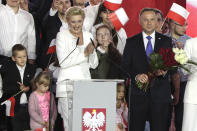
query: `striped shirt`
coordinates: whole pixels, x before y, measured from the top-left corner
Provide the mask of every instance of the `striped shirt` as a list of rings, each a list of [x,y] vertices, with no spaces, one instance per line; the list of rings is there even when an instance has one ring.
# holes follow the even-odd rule
[[[12,8],[7,5],[6,6],[2,5],[0,7],[0,50],[0,55],[2,55],[10,57],[11,55],[11,51],[12,47],[16,44],[21,44],[26,47],[29,59],[35,59],[36,55],[36,41],[35,32],[34,21],[32,15],[26,11],[19,9],[17,13],[14,12]]]

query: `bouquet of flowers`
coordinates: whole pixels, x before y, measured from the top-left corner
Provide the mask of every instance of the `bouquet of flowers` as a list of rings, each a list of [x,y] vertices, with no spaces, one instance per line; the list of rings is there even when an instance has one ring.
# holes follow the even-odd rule
[[[142,83],[138,81],[137,81],[136,85],[137,83],[138,88],[143,89],[141,90],[147,91],[150,81],[156,77],[155,72],[158,70],[162,70],[166,71],[175,69],[179,67],[191,73],[189,69],[188,69],[183,65],[188,64],[193,64],[197,66],[197,63],[194,62],[190,60],[188,60],[187,56],[183,49],[175,48],[160,48],[159,52],[158,53],[154,52],[151,55],[150,53],[149,62],[150,68],[150,72],[148,72],[148,76],[149,80],[147,83]]]

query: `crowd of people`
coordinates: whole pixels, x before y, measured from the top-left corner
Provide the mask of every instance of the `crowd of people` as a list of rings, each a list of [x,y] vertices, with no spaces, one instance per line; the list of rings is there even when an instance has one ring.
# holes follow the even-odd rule
[[[188,58],[197,62],[195,53],[197,46],[193,43],[197,42],[196,38],[189,40],[191,38],[185,34],[187,25],[187,22],[183,25],[171,19],[164,21],[163,15],[160,10],[153,8],[146,8],[142,9],[139,15],[139,23],[142,28],[142,32],[128,39],[124,27],[117,31],[108,16],[116,10],[107,8],[102,0],[92,0],[88,1],[82,0],[33,0],[2,0],[0,4],[0,91],[0,103],[5,103],[6,100],[14,97],[15,101],[14,116],[9,116],[6,112],[5,105],[0,105],[0,130],[11,131],[36,130],[44,128],[56,131],[64,130],[68,131],[72,131],[72,116],[73,80],[96,79],[125,79],[129,77],[129,82],[121,83],[117,83],[116,116],[116,131],[176,131],[196,131],[197,127],[195,123],[196,116],[195,82],[196,78],[195,74],[196,68],[190,65],[188,66],[194,73],[191,75],[187,74],[179,68],[174,70],[157,70],[155,73],[156,78],[148,87],[147,91],[141,90],[135,82],[145,83],[149,82],[148,72],[150,71],[149,64],[149,58],[151,53],[158,52],[160,48],[171,48],[176,47],[181,49],[185,49]],[[49,48],[55,45],[56,49],[52,53],[48,53]]]

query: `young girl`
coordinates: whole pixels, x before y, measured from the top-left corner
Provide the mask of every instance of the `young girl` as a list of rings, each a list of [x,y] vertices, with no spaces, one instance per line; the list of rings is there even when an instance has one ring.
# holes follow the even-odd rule
[[[117,86],[117,100],[116,109],[117,107],[116,112],[116,131],[126,131],[126,129],[128,125],[128,109],[125,99],[125,88],[123,83],[119,83]]]
[[[98,43],[98,47],[96,52],[99,60],[99,64],[96,69],[91,69],[91,77],[94,79],[116,79],[120,78],[121,74],[121,71],[119,67],[121,63],[121,55],[114,45],[113,41],[112,40],[112,36],[110,28],[106,25],[102,25],[98,27],[96,31],[96,39]]]
[[[114,11],[112,11],[108,9],[104,6],[104,3],[103,3],[99,5],[99,7],[96,19],[94,24],[91,30],[92,34],[95,35],[96,28],[99,26],[104,24],[110,27],[111,29],[112,34],[113,38],[113,41],[115,45],[121,54],[123,54],[123,51],[126,43],[127,35],[124,29],[122,27],[120,30],[116,31],[114,27],[109,18],[109,14],[113,12]]]
[[[50,82],[50,77],[49,73],[45,72],[40,72],[35,79],[33,84],[35,89],[34,89],[35,91],[30,95],[29,102],[29,106],[30,122],[30,126],[33,130],[41,128],[49,128],[49,117],[50,99],[50,92],[48,91]],[[54,96],[52,96],[52,110],[51,108],[52,117],[51,121],[52,127],[53,128],[57,114],[56,105],[55,106]]]

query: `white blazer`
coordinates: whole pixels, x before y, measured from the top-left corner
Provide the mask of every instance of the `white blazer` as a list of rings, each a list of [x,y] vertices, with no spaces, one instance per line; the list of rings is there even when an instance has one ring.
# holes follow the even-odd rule
[[[184,103],[186,103],[197,104],[197,66],[191,65],[187,65],[187,69],[188,67],[192,73],[192,74],[189,75],[188,81],[186,87],[184,98]],[[185,45],[184,49],[189,59],[190,60],[195,61],[197,64],[197,37],[192,39],[187,40]]]
[[[62,81],[68,80],[66,79],[72,80],[91,79],[89,68],[96,68],[98,64],[98,60],[97,55],[95,51],[87,57],[84,56],[84,51],[88,44],[91,42],[90,39],[91,37],[93,40],[93,37],[91,33],[83,31],[83,40],[84,44],[79,46],[79,44],[75,50],[77,38],[72,35],[69,30],[63,30],[57,34],[56,41],[56,51],[58,59],[60,64],[60,68],[57,83],[56,96],[59,97],[67,97],[66,94],[67,91],[72,91],[72,86],[69,88],[68,84],[67,84]],[[69,56],[69,57],[66,56],[70,55]]]

